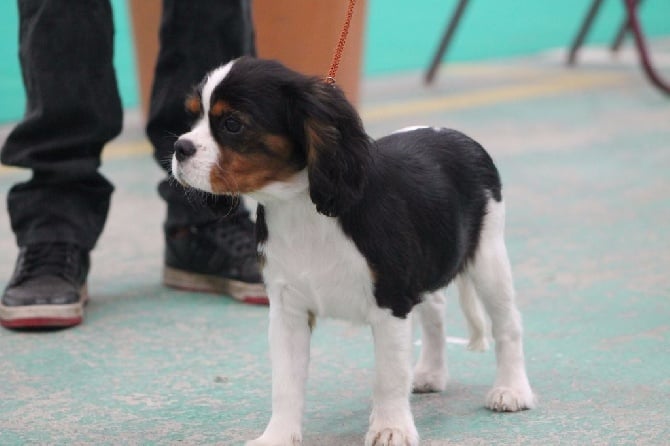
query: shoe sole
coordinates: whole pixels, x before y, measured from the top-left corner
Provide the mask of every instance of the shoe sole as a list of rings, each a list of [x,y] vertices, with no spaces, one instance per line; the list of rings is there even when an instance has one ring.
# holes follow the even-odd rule
[[[165,266],[163,272],[163,282],[166,286],[177,289],[187,291],[199,292],[228,295],[238,301],[249,304],[258,305],[268,305],[269,303],[264,285],[263,284],[249,283],[214,276],[195,273]]]
[[[78,303],[58,305],[54,304],[40,305],[12,306],[6,306],[0,303],[0,325],[9,328],[62,328],[75,326],[79,324],[83,321],[84,311],[84,306],[88,300],[87,286],[85,284],[80,290],[81,299]]]

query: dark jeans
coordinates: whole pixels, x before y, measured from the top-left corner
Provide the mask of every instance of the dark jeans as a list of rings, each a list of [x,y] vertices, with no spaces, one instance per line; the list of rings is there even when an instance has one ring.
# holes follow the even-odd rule
[[[85,249],[93,248],[104,226],[113,189],[113,185],[98,172],[103,145],[120,133],[122,122],[122,110],[112,61],[114,28],[109,0],[19,0],[20,30],[20,59],[27,100],[24,118],[9,135],[1,153],[1,163],[33,169],[33,176],[29,181],[15,185],[9,192],[7,204],[12,226],[19,246],[35,243],[60,241],[74,243]],[[187,131],[189,124],[184,105],[185,95],[213,68],[241,55],[255,53],[249,0],[164,0],[160,34],[160,45],[151,100],[147,134],[154,147],[154,157],[164,169],[168,169],[175,136]],[[193,204],[186,199],[182,188],[165,180],[159,186],[159,194],[166,200],[168,207],[166,227],[205,222],[217,217],[211,208]]]

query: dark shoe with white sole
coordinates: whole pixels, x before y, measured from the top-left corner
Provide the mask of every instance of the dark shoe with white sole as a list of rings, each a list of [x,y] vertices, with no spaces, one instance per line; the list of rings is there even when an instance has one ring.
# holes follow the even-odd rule
[[[172,228],[166,231],[165,263],[163,277],[164,284],[177,289],[228,295],[239,301],[250,304],[267,305],[268,301],[259,266],[256,244],[254,224],[243,214],[203,224]]]
[[[33,328],[68,327],[80,324],[83,320],[84,306],[88,298],[86,286],[86,280],[90,265],[89,253],[73,244],[61,243],[41,243],[21,247],[13,276],[7,286],[0,302],[0,324],[8,328]]]

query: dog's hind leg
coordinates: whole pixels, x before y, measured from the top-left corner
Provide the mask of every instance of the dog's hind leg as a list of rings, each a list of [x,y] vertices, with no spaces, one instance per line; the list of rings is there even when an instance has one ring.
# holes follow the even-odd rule
[[[531,408],[535,405],[535,399],[527,378],[522,342],[522,327],[521,316],[516,306],[512,275],[504,240],[504,204],[490,199],[479,243],[474,259],[466,271],[472,280],[477,293],[490,317],[492,332],[495,343],[497,366],[496,380],[492,389],[487,395],[486,404],[488,408],[498,411],[515,411]]]
[[[412,314],[420,319],[422,344],[419,359],[414,369],[413,390],[416,393],[439,392],[445,389],[448,376],[446,363],[445,332],[444,327],[446,300],[444,293],[442,290],[426,294],[422,303],[416,306]]]
[[[477,294],[472,281],[467,273],[462,273],[457,276],[456,281],[458,288],[459,302],[467,322],[470,337],[468,345],[468,350],[479,351],[486,351],[488,347],[489,328],[486,314],[481,302]]]

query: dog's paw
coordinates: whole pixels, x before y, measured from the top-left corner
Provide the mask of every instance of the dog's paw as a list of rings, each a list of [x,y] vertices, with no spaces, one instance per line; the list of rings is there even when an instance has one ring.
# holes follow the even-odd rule
[[[255,440],[247,441],[244,446],[302,446],[302,439],[300,434],[278,435],[273,435],[265,435],[265,434]]]
[[[415,428],[413,430],[409,430],[397,428],[387,428],[377,429],[371,428],[366,435],[365,446],[419,446],[419,438]]]
[[[418,446],[419,442],[419,435],[414,424],[411,413],[409,413],[397,418],[393,417],[396,421],[392,423],[390,418],[382,417],[378,418],[373,414],[370,419],[371,423],[368,432],[365,436],[365,446]]]
[[[493,411],[504,412],[514,412],[522,410],[534,408],[536,404],[536,399],[532,391],[529,386],[520,389],[511,387],[497,386],[490,390],[486,398],[486,406]]]
[[[413,393],[421,393],[440,392],[445,390],[447,381],[447,372],[444,370],[435,370],[420,368],[416,368],[414,372],[413,385]]]

